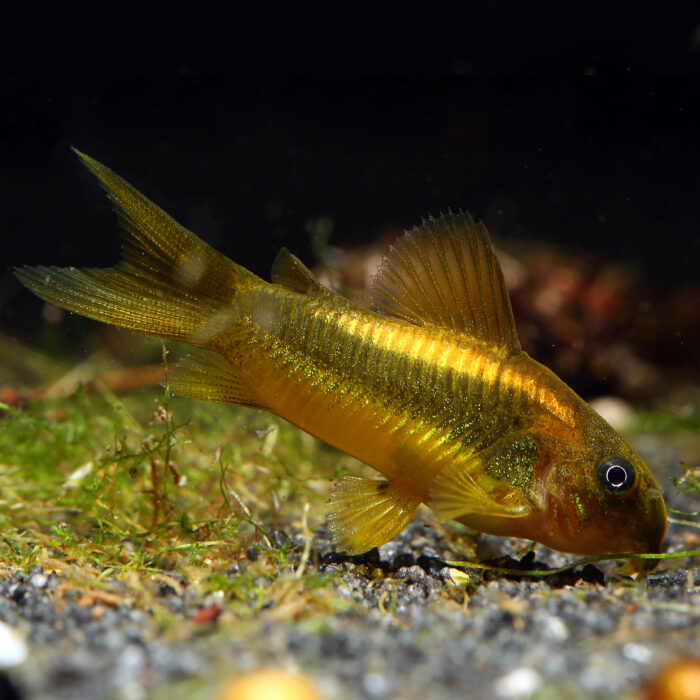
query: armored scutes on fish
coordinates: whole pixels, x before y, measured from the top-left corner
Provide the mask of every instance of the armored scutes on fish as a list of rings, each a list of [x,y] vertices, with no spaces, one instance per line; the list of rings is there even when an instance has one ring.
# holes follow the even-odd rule
[[[384,478],[343,477],[333,486],[329,522],[337,547],[352,553],[363,552],[396,536],[412,518],[420,503],[426,503],[438,518],[455,520],[487,533],[533,539],[559,550],[589,554],[661,551],[667,515],[661,492],[650,471],[624,440],[560,379],[521,350],[504,281],[484,226],[463,213],[430,218],[398,241],[380,267],[371,294],[373,310],[364,309],[322,286],[297,258],[283,248],[273,265],[271,284],[222,255],[180,225],[105,166],[78,152],[85,165],[98,177],[123,223],[123,260],[109,269],[26,267],[15,271],[20,281],[46,301],[103,322],[194,345],[204,350],[181,367],[170,385],[180,395],[259,408],[274,413],[375,468]]]

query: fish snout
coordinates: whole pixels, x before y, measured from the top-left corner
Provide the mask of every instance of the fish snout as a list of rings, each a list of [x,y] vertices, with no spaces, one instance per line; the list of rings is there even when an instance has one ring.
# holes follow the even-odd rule
[[[667,522],[667,517],[665,503],[661,491],[657,488],[651,488],[646,492],[643,523],[638,529],[634,539],[625,551],[636,552],[643,554],[662,554]],[[646,574],[653,570],[661,563],[662,559],[650,559],[634,558],[628,560],[621,572],[629,574]]]
[[[663,549],[663,544],[667,526],[667,515],[666,508],[662,493],[659,488],[652,488],[647,491],[649,512],[647,522],[649,523],[648,534],[648,540],[649,548],[647,551],[651,553],[661,553]]]

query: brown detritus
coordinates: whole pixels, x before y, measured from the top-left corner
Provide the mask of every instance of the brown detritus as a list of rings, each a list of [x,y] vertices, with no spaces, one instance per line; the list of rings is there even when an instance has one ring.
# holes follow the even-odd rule
[[[695,547],[700,541],[700,537],[694,532],[688,531],[683,532],[683,542],[686,547]]]
[[[183,584],[176,578],[165,573],[157,572],[151,575],[150,579],[154,582],[172,589],[177,595],[182,595],[184,591]]]
[[[0,403],[8,406],[13,409],[22,410],[26,405],[29,398],[26,393],[19,392],[15,387],[8,385],[4,385],[0,387]],[[4,411],[0,406],[0,417]]]
[[[198,625],[205,625],[214,623],[219,617],[223,611],[223,609],[217,602],[211,602],[199,608],[191,620]]]
[[[124,597],[110,592],[93,589],[89,589],[84,592],[77,602],[78,605],[87,606],[101,605],[116,608],[124,603]]]
[[[162,365],[156,364],[134,367],[122,367],[117,369],[101,370],[89,360],[57,381],[30,389],[28,393],[29,398],[40,400],[56,399],[71,395],[80,386],[90,390],[105,391],[116,394],[121,394],[138,389],[162,384],[164,374]]]

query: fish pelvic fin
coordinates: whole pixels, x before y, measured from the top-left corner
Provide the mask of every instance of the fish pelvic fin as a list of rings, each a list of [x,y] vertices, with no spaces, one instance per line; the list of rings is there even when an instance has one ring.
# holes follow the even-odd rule
[[[350,554],[360,554],[389,541],[404,529],[413,517],[420,503],[418,499],[394,482],[385,480],[346,476],[335,482],[330,499],[330,509],[328,521],[333,541],[337,548]]]
[[[25,267],[14,270],[18,279],[32,291],[48,302],[90,318],[157,337],[173,339],[205,347],[212,337],[236,320],[237,310],[232,302],[239,291],[252,285],[265,284],[260,278],[216,251],[196,235],[182,226],[106,166],[74,149],[85,166],[97,177],[113,204],[122,224],[122,260],[116,267],[100,269],[90,268]]]
[[[373,308],[380,313],[421,326],[429,325],[443,327],[463,333],[487,346],[498,348],[505,357],[515,354],[521,350],[508,294],[499,262],[492,250],[488,233],[482,222],[476,223],[469,214],[448,212],[437,219],[430,217],[419,226],[409,231],[393,245],[374,278],[370,298]]]
[[[235,404],[259,409],[270,410],[258,396],[248,380],[243,378],[239,369],[224,357],[215,352],[199,351],[178,364],[168,382],[170,390],[177,395],[201,400]]]

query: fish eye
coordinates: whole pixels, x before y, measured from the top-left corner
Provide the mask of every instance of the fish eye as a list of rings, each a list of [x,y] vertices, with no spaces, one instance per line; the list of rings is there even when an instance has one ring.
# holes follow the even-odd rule
[[[635,481],[635,471],[633,467],[626,459],[619,457],[612,457],[603,461],[598,468],[598,477],[603,487],[612,492],[618,494],[626,492],[631,488]]]

